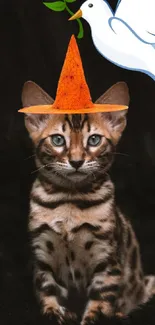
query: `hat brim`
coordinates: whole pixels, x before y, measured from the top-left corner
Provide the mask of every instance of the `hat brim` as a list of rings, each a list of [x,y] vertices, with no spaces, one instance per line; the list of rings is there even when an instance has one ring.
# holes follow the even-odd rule
[[[91,113],[108,112],[112,112],[116,111],[127,110],[128,108],[128,106],[123,105],[105,104],[93,104],[93,106],[89,108],[73,109],[64,110],[66,109],[59,109],[52,106],[54,105],[43,105],[31,106],[20,109],[18,112],[28,114],[86,114]]]

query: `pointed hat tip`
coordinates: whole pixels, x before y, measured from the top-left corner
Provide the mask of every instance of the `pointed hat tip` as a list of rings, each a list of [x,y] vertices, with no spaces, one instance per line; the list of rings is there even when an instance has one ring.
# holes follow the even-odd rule
[[[68,47],[70,47],[72,45],[76,45],[77,47],[77,42],[74,34],[73,33],[70,39]]]
[[[76,107],[77,110],[83,108],[87,108],[92,107],[93,104],[91,100],[91,96],[89,90],[85,77],[81,58],[77,43],[74,35],[72,35],[69,43],[66,55],[59,79],[57,90],[56,97],[53,107],[59,109],[70,110]]]
[[[71,41],[74,42],[72,41],[76,42],[76,39],[74,34],[73,33],[70,39],[70,43]]]

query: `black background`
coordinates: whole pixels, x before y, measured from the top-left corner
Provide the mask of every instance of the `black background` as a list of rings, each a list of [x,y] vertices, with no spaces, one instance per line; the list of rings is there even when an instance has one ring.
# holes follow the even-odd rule
[[[21,106],[21,91],[24,81],[33,80],[46,90],[51,96],[55,97],[57,84],[66,51],[71,35],[78,33],[78,26],[76,21],[68,22],[69,16],[67,12],[54,12],[46,8],[40,0],[18,0],[12,1],[0,0],[0,108],[1,112],[0,125],[0,248],[0,325],[24,325],[45,324],[47,320],[40,315],[32,290],[31,267],[29,260],[29,245],[27,231],[27,220],[29,193],[32,181],[36,175],[31,172],[35,169],[33,157],[27,158],[32,155],[31,143],[24,127],[23,115],[16,112]],[[129,87],[131,100],[128,116],[128,125],[118,148],[118,153],[112,171],[112,177],[116,186],[116,196],[118,204],[131,220],[140,243],[143,264],[145,273],[155,273],[155,187],[155,109],[154,104],[155,84],[153,80],[142,73],[129,71],[118,68],[103,58],[96,50],[93,45],[88,24],[82,19],[85,34],[83,39],[78,42],[87,79],[93,100],[97,99],[104,91],[118,81],[126,81]],[[155,321],[155,298],[148,305],[133,313],[126,321],[131,325],[153,325]],[[78,0],[73,4],[68,5],[75,12],[83,2]],[[109,1],[110,5],[115,9],[117,1]]]

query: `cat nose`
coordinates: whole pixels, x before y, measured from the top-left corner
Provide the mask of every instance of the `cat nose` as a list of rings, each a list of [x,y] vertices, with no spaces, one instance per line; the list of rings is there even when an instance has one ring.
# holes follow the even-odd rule
[[[70,162],[71,166],[77,170],[78,169],[83,165],[84,161],[85,160],[71,160]]]

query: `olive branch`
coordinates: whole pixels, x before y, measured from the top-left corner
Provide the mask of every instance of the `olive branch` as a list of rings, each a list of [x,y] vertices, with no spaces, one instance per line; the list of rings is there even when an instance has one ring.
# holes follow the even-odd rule
[[[70,15],[71,16],[75,15],[74,14],[70,9],[68,6],[68,3],[72,3],[76,1],[77,0],[60,0],[62,1],[50,2],[43,2],[44,5],[51,10],[59,12],[60,11],[64,11],[66,9],[67,11]],[[78,23],[79,27],[79,32],[77,36],[78,40],[79,39],[83,38],[84,33],[83,28],[83,26],[80,19],[76,19]]]

